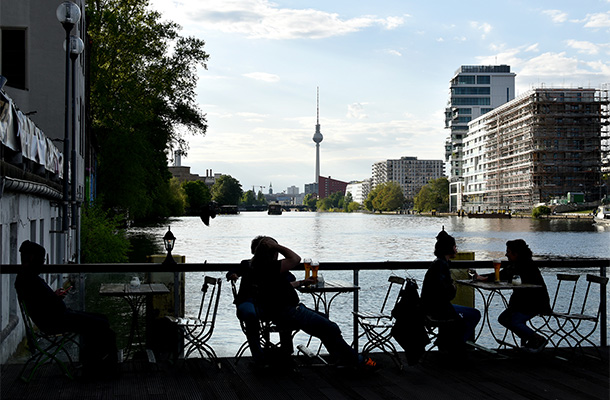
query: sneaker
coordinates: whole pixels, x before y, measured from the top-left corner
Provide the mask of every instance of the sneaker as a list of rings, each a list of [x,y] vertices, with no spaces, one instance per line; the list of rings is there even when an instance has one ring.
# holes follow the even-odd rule
[[[375,361],[369,357],[364,357],[362,361],[359,363],[359,367],[365,370],[374,371],[380,368],[380,365]]]
[[[532,353],[538,353],[542,351],[548,343],[548,339],[542,336],[537,335],[532,338],[533,339],[528,340],[523,348],[526,351]]]

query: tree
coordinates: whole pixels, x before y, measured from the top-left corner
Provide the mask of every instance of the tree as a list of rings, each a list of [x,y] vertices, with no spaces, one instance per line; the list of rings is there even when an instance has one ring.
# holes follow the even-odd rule
[[[212,199],[220,205],[238,205],[240,199],[242,195],[242,188],[240,183],[236,179],[229,175],[221,175],[216,181],[212,187]]]
[[[252,190],[247,190],[249,191],[244,192],[240,203],[241,204],[249,206],[254,205],[257,203],[254,193]]]
[[[81,229],[81,263],[124,263],[128,261],[128,253],[130,249],[130,243],[126,235],[125,230],[120,228],[124,222],[124,216],[120,215],[111,215],[108,211],[104,211],[99,204],[89,205],[85,204],[82,210]]]
[[[179,216],[184,215],[186,202],[186,195],[184,190],[180,182],[177,178],[171,178],[169,183],[170,197],[169,203],[171,216]]]
[[[370,192],[365,203],[366,209],[373,211],[393,211],[401,208],[405,200],[403,192],[399,185],[395,182],[389,181],[391,182],[385,182],[378,185]]]
[[[161,14],[147,9],[149,0],[90,0],[87,4],[88,35],[90,46],[90,129],[98,163],[98,191],[103,195],[104,207],[126,210],[133,219],[168,216],[171,208],[168,204],[170,174],[167,167],[168,154],[174,146],[184,150],[188,147],[183,137],[184,133],[205,134],[207,121],[196,103],[197,66],[205,67],[208,56],[203,50],[204,41],[178,35],[179,25],[172,22],[161,22]]]
[[[260,205],[266,205],[268,204],[267,200],[261,190],[260,192],[260,189],[257,195],[257,203]]]
[[[186,195],[187,199],[187,204],[190,210],[190,214],[197,214],[201,211],[203,207],[208,205],[210,203],[211,199],[210,189],[208,187],[203,181],[187,181],[189,182],[184,182],[182,186]]]
[[[316,210],[317,197],[316,195],[312,193],[307,193],[304,198],[303,203],[305,205],[311,210]]]
[[[449,207],[449,182],[447,178],[443,177],[428,182],[425,186],[423,186],[415,197],[414,202],[414,209],[425,212],[435,210],[441,212],[446,212]]]

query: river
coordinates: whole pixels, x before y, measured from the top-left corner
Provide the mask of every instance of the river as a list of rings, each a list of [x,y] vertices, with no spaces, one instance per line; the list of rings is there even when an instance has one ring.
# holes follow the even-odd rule
[[[482,219],[470,219],[463,217],[433,217],[410,215],[388,215],[352,213],[332,213],[286,212],[279,216],[271,216],[264,212],[249,212],[236,215],[219,215],[206,226],[196,217],[172,218],[163,225],[130,228],[130,235],[137,237],[146,236],[162,249],[162,238],[169,225],[176,238],[174,254],[185,255],[187,263],[235,263],[250,257],[250,241],[257,235],[272,236],[304,258],[309,257],[320,261],[320,269],[325,278],[352,281],[352,272],[324,271],[324,262],[432,260],[436,234],[443,228],[456,238],[459,251],[474,252],[476,260],[487,260],[498,257],[504,257],[506,241],[519,238],[524,239],[537,257],[610,258],[610,227],[597,225],[586,220]],[[217,325],[210,343],[221,357],[233,356],[245,338],[239,327],[229,285],[224,281]],[[378,300],[385,292],[390,274],[414,277],[420,284],[425,271],[397,271],[383,273],[367,271],[360,272],[360,310],[378,310]],[[350,295],[340,295],[333,304],[330,318],[339,324],[348,343],[352,340],[352,299]],[[202,273],[188,273],[186,281],[187,289],[187,312],[197,313]],[[555,272],[543,273],[551,296],[555,287]],[[295,345],[305,340],[302,333],[295,337]],[[300,295],[305,304],[312,304],[308,295]],[[489,343],[489,337],[481,337],[482,344]],[[224,276],[224,272],[210,273],[216,277]]]

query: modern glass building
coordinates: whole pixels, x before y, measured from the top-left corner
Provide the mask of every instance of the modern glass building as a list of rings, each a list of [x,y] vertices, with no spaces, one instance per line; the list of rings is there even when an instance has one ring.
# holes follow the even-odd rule
[[[515,74],[510,71],[510,65],[487,66],[465,65],[460,67],[455,73],[450,82],[450,95],[445,113],[445,127],[451,131],[446,141],[445,161],[448,163],[447,172],[450,178],[450,211],[457,211],[457,200],[463,191],[461,185],[463,173],[463,141],[468,132],[468,123],[499,106],[515,98]]]

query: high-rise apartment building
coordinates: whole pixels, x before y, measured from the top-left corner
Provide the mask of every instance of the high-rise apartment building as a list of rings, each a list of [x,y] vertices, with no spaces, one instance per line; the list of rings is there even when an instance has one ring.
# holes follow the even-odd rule
[[[461,66],[455,73],[450,82],[450,96],[445,113],[445,127],[451,131],[446,143],[445,150],[445,159],[448,163],[448,174],[450,178],[450,211],[458,210],[457,199],[461,196],[463,171],[462,160],[463,141],[468,132],[468,123],[499,106],[515,98],[515,74],[510,72],[510,66],[506,65],[488,66],[478,66]]]
[[[468,135],[464,141],[463,176],[464,191],[457,204],[458,209],[475,212],[505,210],[529,211],[538,203],[565,196],[570,192],[583,192],[586,200],[599,200],[601,193],[600,181],[601,167],[601,147],[602,137],[608,137],[608,125],[610,121],[608,90],[584,89],[555,89],[537,88],[471,122]]]
[[[422,187],[427,184],[430,180],[441,178],[444,174],[444,164],[442,160],[418,160],[417,157],[402,157],[399,159],[391,160],[387,160],[375,163],[372,168],[372,188],[382,183],[392,181],[399,184],[407,201],[412,201]]]

